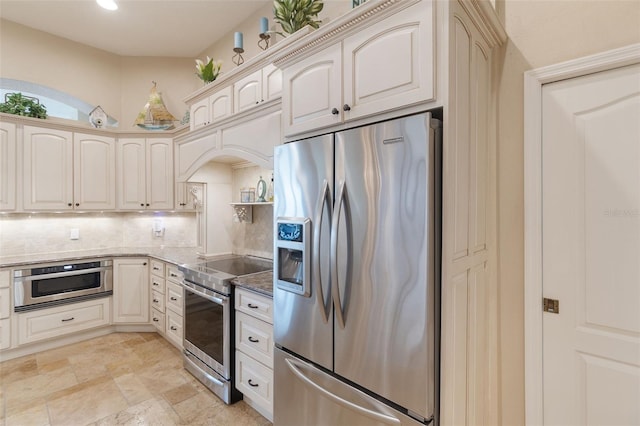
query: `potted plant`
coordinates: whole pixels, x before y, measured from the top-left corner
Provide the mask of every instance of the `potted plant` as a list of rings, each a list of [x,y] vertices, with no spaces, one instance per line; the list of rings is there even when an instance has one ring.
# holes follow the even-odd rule
[[[215,61],[207,56],[207,61],[206,63],[200,60],[201,59],[196,59],[196,74],[205,84],[214,81],[218,77],[222,65],[222,61]]]
[[[281,25],[283,31],[288,34],[292,34],[307,25],[317,29],[321,21],[317,20],[317,16],[322,10],[324,5],[322,0],[274,0],[274,13],[275,21]]]
[[[18,92],[19,93],[7,93],[5,96],[5,102],[0,104],[0,112],[18,115],[43,119],[47,118],[46,106],[40,104],[38,99],[24,95]]]

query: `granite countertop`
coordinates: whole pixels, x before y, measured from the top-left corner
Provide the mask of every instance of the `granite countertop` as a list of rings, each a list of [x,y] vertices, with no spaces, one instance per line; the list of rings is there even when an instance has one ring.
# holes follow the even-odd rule
[[[235,286],[247,289],[268,297],[273,298],[273,271],[267,271],[238,277],[233,279],[231,282]]]

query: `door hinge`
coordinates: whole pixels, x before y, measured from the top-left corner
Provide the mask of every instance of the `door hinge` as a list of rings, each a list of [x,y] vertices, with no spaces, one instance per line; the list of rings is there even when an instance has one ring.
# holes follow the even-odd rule
[[[543,311],[546,312],[558,314],[559,312],[559,300],[555,299],[543,298]]]

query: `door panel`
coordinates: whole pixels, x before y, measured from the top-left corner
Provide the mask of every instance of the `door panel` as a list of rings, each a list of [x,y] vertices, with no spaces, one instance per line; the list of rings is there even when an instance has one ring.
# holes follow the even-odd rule
[[[329,267],[330,206],[333,200],[333,135],[326,135],[276,147],[275,152],[274,188],[275,192],[274,219],[281,217],[310,218],[312,228],[320,223],[320,237],[320,241],[311,240],[311,248],[316,244],[319,248],[317,254],[318,264],[312,265],[312,269],[320,273],[320,283],[312,273],[309,297],[285,291],[274,285],[274,340],[276,344],[300,355],[328,369],[333,369],[333,324],[330,307],[328,319],[325,323],[320,307],[322,303],[319,299],[319,285],[323,286],[324,305],[329,307],[330,282]],[[322,200],[322,189],[325,181],[328,185],[329,192],[321,215],[318,209]]]
[[[545,85],[543,91],[542,185],[543,189],[543,297],[559,300],[559,313],[544,312],[543,321],[544,421],[548,424],[640,424],[640,276],[640,225],[638,210],[640,203],[640,64]]]
[[[424,114],[336,134],[336,197],[334,215],[340,213],[337,278],[344,324],[342,328],[336,306],[335,346],[335,372],[340,375],[382,396],[427,418],[433,414],[433,401],[434,266],[434,147],[430,133],[430,114]],[[340,187],[345,187],[343,206],[339,206]]]

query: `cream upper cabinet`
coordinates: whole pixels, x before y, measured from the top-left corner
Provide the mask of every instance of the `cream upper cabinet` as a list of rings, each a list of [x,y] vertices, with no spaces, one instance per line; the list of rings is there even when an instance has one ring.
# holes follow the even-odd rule
[[[29,210],[100,210],[113,209],[115,205],[115,138],[82,134],[74,134],[70,132],[29,126],[24,126],[24,209]]]
[[[210,96],[195,103],[190,108],[190,130],[194,130],[225,118],[231,115],[233,111],[232,96],[232,86],[227,86],[216,92]]]
[[[115,139],[110,137],[74,133],[74,208],[84,210],[110,210],[115,209]]]
[[[262,70],[258,70],[234,83],[233,87],[234,93],[234,112],[237,113],[253,107],[259,104],[263,101],[262,92]]]
[[[11,211],[16,209],[17,166],[16,135],[16,125],[12,123],[0,122],[0,211]]]
[[[359,30],[349,37],[285,68],[283,96],[284,132],[286,136],[296,135],[347,121],[390,111],[435,99],[434,62],[434,19],[432,2],[422,1],[399,11],[385,19]]]
[[[297,134],[339,123],[341,119],[340,111],[342,96],[342,53],[341,44],[338,43],[286,68],[283,73],[284,83],[282,98],[282,110],[284,118],[284,135]]]
[[[24,166],[23,173],[24,195],[23,202],[25,210],[73,210],[73,137],[72,132],[28,126],[24,126],[23,131]]]
[[[424,1],[399,12],[382,21],[365,28],[344,40],[343,45],[344,56],[343,65],[344,84],[342,113],[345,121],[430,100],[435,98],[434,63],[434,23],[432,2]]]
[[[150,316],[149,265],[148,267],[149,260],[146,258],[122,258],[113,260],[113,323],[148,323]]]
[[[117,208],[123,210],[153,209],[157,210],[174,209],[173,164],[173,141],[169,138],[123,138],[117,141]]]
[[[234,83],[233,87],[234,105],[234,113],[242,112],[264,102],[281,96],[282,90],[282,71],[274,66],[270,64],[259,70],[258,70]]]

